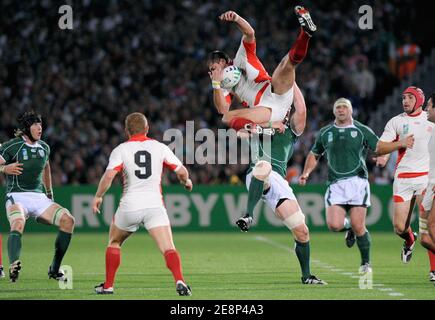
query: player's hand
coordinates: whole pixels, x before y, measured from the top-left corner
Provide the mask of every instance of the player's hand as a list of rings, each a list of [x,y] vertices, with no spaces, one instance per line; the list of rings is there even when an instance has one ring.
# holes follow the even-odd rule
[[[388,159],[386,156],[379,156],[372,159],[376,162],[376,166],[381,167],[382,167],[382,168],[386,166]]]
[[[277,129],[279,133],[283,133],[284,132],[286,128],[284,124],[280,121],[275,121],[273,122],[272,123],[272,128],[273,128]]]
[[[221,82],[223,79],[223,69],[221,65],[217,64],[216,63],[213,70],[208,72],[209,75],[211,80],[214,81]]]
[[[3,172],[8,175],[21,175],[23,170],[23,164],[21,163],[16,162],[5,166]]]
[[[192,183],[191,179],[187,179],[187,180],[184,185],[185,189],[189,191],[189,192],[192,191],[193,187],[193,183]]]
[[[309,175],[305,173],[306,174],[302,174],[298,179],[298,181],[299,185],[304,186],[306,185]]]
[[[412,134],[410,134],[410,135],[400,140],[402,148],[408,148],[412,149],[415,141],[414,135]]]
[[[94,214],[99,214],[100,212],[100,207],[103,201],[103,198],[101,197],[94,197],[92,204],[92,209]]]
[[[235,22],[239,19],[239,15],[236,12],[232,11],[227,11],[225,12],[219,16],[219,19],[223,21],[234,22]]]

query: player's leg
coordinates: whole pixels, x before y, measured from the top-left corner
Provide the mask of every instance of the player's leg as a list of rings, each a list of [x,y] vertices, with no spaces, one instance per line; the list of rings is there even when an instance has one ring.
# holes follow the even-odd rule
[[[268,179],[270,174],[272,170],[272,165],[268,162],[262,160],[257,162],[252,171],[252,174],[250,174],[246,177],[247,181],[248,191],[248,201],[247,210],[246,214],[238,219],[236,223],[242,232],[247,232],[253,220],[253,216],[254,210],[258,202],[261,198],[263,194],[264,189],[268,189]]]
[[[287,92],[292,88],[295,81],[295,69],[297,65],[303,61],[307,53],[309,41],[312,35],[316,31],[316,27],[312,21],[309,12],[304,8],[299,6],[295,8],[295,12],[301,25],[299,34],[295,42],[291,48],[288,54],[284,56],[280,63],[274,71],[272,77],[273,92],[279,95],[285,94]]]
[[[3,264],[2,259],[2,234],[0,234],[0,278],[4,278],[5,276]]]
[[[269,121],[271,117],[271,108],[263,107],[259,107],[242,109],[232,110],[224,114],[222,121],[230,127],[236,130],[244,129],[246,124],[258,124],[265,123]]]
[[[24,207],[19,203],[15,203],[12,197],[8,197],[6,202],[7,216],[9,221],[10,227],[10,231],[7,244],[9,261],[9,275],[10,281],[14,282],[18,279],[19,273],[21,269],[21,261],[19,260],[21,252],[22,242],[22,236],[24,229],[26,221],[26,211]]]
[[[370,257],[371,237],[369,232],[366,228],[366,218],[367,208],[363,206],[353,206],[350,210],[350,219],[351,225],[356,237],[356,242],[360,252],[361,258],[361,272],[364,273],[371,272],[370,261]]]
[[[49,225],[53,225],[59,228],[55,243],[55,251],[53,259],[48,271],[49,278],[52,278],[58,280],[63,280],[64,275],[60,268],[63,259],[69,247],[74,229],[75,221],[68,209],[62,207],[58,204],[50,202],[48,208],[44,208],[44,204],[47,200],[41,198],[40,202],[41,207],[40,212],[43,211],[37,218],[37,222]]]
[[[95,287],[95,292],[98,294],[113,294],[113,289],[116,273],[120,265],[121,261],[121,247],[125,240],[138,228],[136,227],[131,228],[132,232],[124,230],[117,227],[117,222],[122,219],[117,218],[115,214],[115,218],[110,227],[109,238],[109,242],[105,252],[106,273],[105,282]]]
[[[431,208],[428,215],[428,227],[429,233],[431,237],[432,241],[434,241],[435,243],[435,201],[433,201],[432,204]]]
[[[432,186],[428,184],[428,189],[426,190],[426,194],[417,196],[417,200],[416,201],[419,208],[419,232],[420,242],[423,247],[427,249],[428,256],[430,265],[429,276],[430,281],[435,281],[435,244],[431,237],[429,233],[428,220],[430,212],[431,207],[433,202],[433,194],[431,190]]]
[[[295,252],[301,268],[302,277],[301,278],[303,284],[327,284],[326,282],[311,274],[310,265],[310,241],[309,230],[305,222],[305,217],[300,207],[295,199],[281,198],[276,205],[275,212],[277,216],[292,233],[295,240]]]
[[[404,240],[401,256],[402,262],[407,263],[411,260],[417,234],[413,232],[412,228],[410,226],[410,220],[414,207],[416,198],[412,196],[412,199],[407,201],[402,201],[396,197],[394,201],[393,212],[393,220],[394,232],[400,237]]]
[[[147,209],[143,219],[143,224],[155,242],[159,250],[162,254],[165,260],[167,268],[169,269],[173,276],[175,283],[177,293],[182,296],[188,296],[192,295],[190,287],[186,284],[183,276],[181,258],[179,253],[175,247],[173,240],[172,232],[169,219],[165,207],[157,208]]]

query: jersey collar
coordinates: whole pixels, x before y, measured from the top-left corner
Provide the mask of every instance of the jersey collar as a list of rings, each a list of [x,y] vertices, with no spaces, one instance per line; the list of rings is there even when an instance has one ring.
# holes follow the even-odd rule
[[[26,145],[33,148],[38,147],[43,147],[39,144],[38,140],[37,142],[36,140],[34,144],[29,144],[26,140],[24,136],[21,136],[21,137]]]
[[[411,115],[413,114],[408,114],[405,112],[406,115],[410,117],[416,117],[420,116],[423,111],[422,109],[419,113],[415,114]]]
[[[149,138],[144,134],[135,134],[137,135],[132,135],[128,141],[128,142],[137,141],[144,142],[142,141],[153,140]]]
[[[353,118],[352,121],[350,125],[344,126],[337,126],[336,122],[334,121],[333,125],[337,128],[342,129],[348,128],[355,127]]]

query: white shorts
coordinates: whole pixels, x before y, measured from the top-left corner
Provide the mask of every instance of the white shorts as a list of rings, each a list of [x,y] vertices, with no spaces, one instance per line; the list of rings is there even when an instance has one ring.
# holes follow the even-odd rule
[[[19,204],[23,207],[26,218],[31,217],[36,219],[40,216],[45,212],[47,208],[54,204],[53,200],[49,199],[44,193],[30,192],[14,192],[6,194],[6,201],[5,206],[7,211],[10,206],[14,204]]]
[[[414,195],[422,195],[426,188],[428,184],[428,176],[420,176],[422,177],[410,178],[395,178],[393,185],[393,201],[397,203],[402,202],[410,201]]]
[[[114,222],[115,226],[122,230],[129,232],[134,232],[138,230],[140,225],[142,225],[148,230],[156,227],[165,226],[169,226],[170,222],[167,213],[166,208],[162,207],[155,208],[151,208],[143,209],[135,211],[124,212],[118,208],[115,214],[114,218]]]
[[[279,200],[284,199],[294,200],[297,201],[292,189],[284,178],[273,170],[269,176],[269,182],[270,188],[266,194],[262,196],[262,200],[275,212],[277,204],[278,204]],[[246,184],[248,191],[251,180],[252,176],[252,172],[246,176]]]
[[[361,206],[368,207],[371,205],[370,198],[370,188],[368,180],[357,176],[340,180],[339,180],[328,187],[325,196],[325,208],[334,205],[342,205]]]
[[[435,196],[435,192],[433,190],[434,186],[435,188],[435,183],[429,183],[427,187],[425,192],[424,197],[421,204],[423,207],[425,211],[430,211],[432,207],[433,201]]]
[[[293,103],[294,97],[294,92],[293,87],[285,93],[281,95],[276,94],[272,92],[272,85],[269,85],[266,89],[261,98],[259,102],[256,106],[263,106],[271,109],[271,117],[270,121],[282,121],[285,117],[287,113],[290,109]]]

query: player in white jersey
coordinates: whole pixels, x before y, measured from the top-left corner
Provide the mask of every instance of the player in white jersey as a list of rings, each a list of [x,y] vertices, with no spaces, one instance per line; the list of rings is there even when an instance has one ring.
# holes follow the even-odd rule
[[[278,127],[285,117],[293,102],[293,86],[295,82],[295,67],[302,62],[307,53],[309,40],[317,28],[312,21],[308,10],[300,6],[295,6],[295,12],[301,25],[301,29],[297,39],[290,51],[284,57],[271,76],[267,72],[256,54],[256,46],[255,31],[246,20],[233,11],[227,11],[218,18],[223,21],[234,22],[243,34],[240,46],[234,59],[230,59],[228,55],[221,51],[215,51],[211,53],[207,61],[210,77],[212,81],[214,103],[218,112],[223,115],[222,121],[236,130],[244,129],[248,125],[252,126],[258,125],[271,127],[274,122]],[[222,70],[229,65],[234,65],[242,70],[242,75],[238,84],[229,92],[222,89],[220,85],[223,77]],[[240,101],[247,108],[229,111],[233,95]]]
[[[435,241],[435,207],[434,203],[435,191],[435,130],[432,130],[430,139],[429,144],[430,162],[429,173],[429,181],[422,203],[422,207],[428,220],[420,219],[420,233],[429,234],[432,240]],[[435,92],[431,94],[431,95],[427,103],[427,118],[429,122],[435,123],[435,109],[434,105],[435,97]],[[430,276],[430,280],[435,282],[435,261],[434,256],[432,251],[432,256],[429,252],[431,265]]]
[[[408,263],[411,259],[417,234],[413,232],[410,226],[410,220],[413,210],[415,202],[420,207],[428,181],[429,161],[428,145],[430,134],[433,129],[433,124],[428,122],[426,112],[422,110],[425,98],[422,90],[416,87],[408,87],[403,93],[402,104],[405,112],[392,118],[387,124],[377,146],[377,152],[379,155],[388,154],[396,150],[399,152],[393,186],[393,191],[394,211],[393,222],[395,233],[405,240],[401,254],[401,258],[404,263]],[[429,256],[433,255],[435,245],[428,235],[424,233],[420,235],[421,244],[429,250]],[[424,219],[426,219],[424,211],[420,210],[420,219]]]
[[[102,203],[104,195],[111,185],[114,178],[118,173],[122,173],[123,181],[123,193],[121,199],[110,228],[109,242],[106,252],[106,278],[105,282],[95,287],[96,294],[112,294],[115,275],[120,263],[120,249],[124,241],[142,225],[146,228],[164,256],[168,268],[172,273],[175,281],[177,294],[185,296],[191,295],[190,287],[186,285],[183,277],[180,257],[174,245],[170,223],[164,203],[161,188],[161,179],[163,167],[166,167],[175,172],[180,182],[187,190],[192,191],[192,184],[187,170],[181,162],[167,146],[146,136],[149,128],[146,117],[140,113],[131,113],[125,120],[125,130],[129,140],[121,144],[112,151],[106,171],[101,179],[93,201],[93,213],[97,214]]]

